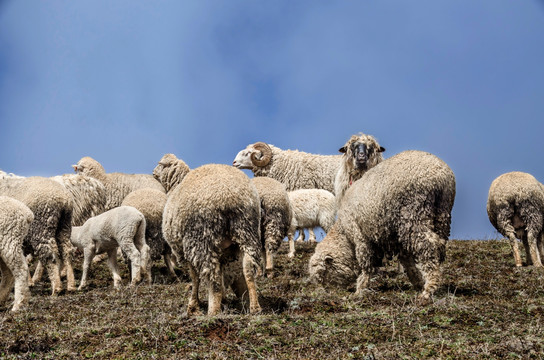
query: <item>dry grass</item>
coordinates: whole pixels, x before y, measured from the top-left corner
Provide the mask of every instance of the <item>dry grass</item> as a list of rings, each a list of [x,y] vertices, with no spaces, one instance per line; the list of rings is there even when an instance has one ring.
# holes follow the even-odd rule
[[[187,294],[188,277],[183,277],[181,282],[169,281],[163,264],[157,263],[154,273],[155,284],[113,290],[110,275],[105,264],[94,265],[89,291],[50,297],[46,280],[32,290],[32,298],[26,311],[11,315],[8,303],[0,308],[0,358],[43,358],[62,359],[85,358],[103,359],[172,358],[312,359],[335,358],[373,359],[412,358],[544,358],[544,271],[530,267],[515,268],[508,243],[500,241],[450,241],[443,284],[436,294],[432,305],[421,307],[415,304],[416,293],[411,287],[405,275],[397,272],[395,263],[382,270],[372,280],[372,291],[356,299],[349,291],[335,288],[323,288],[307,283],[307,262],[313,251],[312,244],[297,244],[299,250],[296,259],[286,259],[287,243],[283,244],[278,260],[277,277],[259,280],[259,291],[263,313],[256,316],[247,315],[245,307],[230,292],[225,301],[224,315],[212,318],[188,318],[183,315]]]

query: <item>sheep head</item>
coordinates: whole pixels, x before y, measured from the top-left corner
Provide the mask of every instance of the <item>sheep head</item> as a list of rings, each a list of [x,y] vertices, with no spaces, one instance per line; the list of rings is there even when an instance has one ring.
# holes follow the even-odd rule
[[[257,142],[257,143],[249,145],[245,149],[240,151],[236,156],[232,165],[240,169],[252,169],[255,167],[263,167],[267,166],[270,162],[272,157],[272,150],[269,145],[263,142]]]
[[[174,154],[165,154],[159,161],[156,167],[154,168],[153,173],[154,178],[161,183],[168,193],[171,189],[179,184],[189,172],[190,170],[189,166],[182,160],[177,158]]]
[[[77,174],[86,175],[100,180],[105,174],[105,171],[103,167],[99,162],[94,159],[90,157],[84,157],[79,160],[77,164],[72,166]]]
[[[361,134],[353,135],[343,147],[338,150],[343,153],[346,165],[353,170],[360,171],[365,171],[375,166],[383,159],[381,154],[386,149],[379,145],[375,138],[373,136],[360,133]]]

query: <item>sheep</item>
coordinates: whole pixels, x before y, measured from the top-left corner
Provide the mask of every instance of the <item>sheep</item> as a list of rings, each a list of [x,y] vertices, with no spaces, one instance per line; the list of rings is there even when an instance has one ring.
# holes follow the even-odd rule
[[[283,150],[272,145],[261,142],[248,145],[244,150],[239,151],[233,162],[233,166],[242,169],[251,169],[255,177],[264,176],[274,178],[285,185],[287,191],[302,189],[316,188],[334,192],[334,183],[336,174],[340,168],[342,157],[341,155],[319,155],[307,153],[296,150]]]
[[[224,289],[223,282],[224,269],[232,266],[243,267],[243,278],[224,282],[231,285],[237,296],[249,295],[250,312],[255,313],[261,310],[257,296],[255,281],[255,268],[261,267],[263,246],[260,235],[260,201],[257,190],[246,175],[241,171],[226,165],[207,164],[190,171],[179,185],[170,191],[163,215],[163,234],[177,258],[187,264],[192,282],[192,289],[187,308],[187,315],[200,314],[198,292],[201,278],[208,281],[208,315],[215,315],[219,313]],[[236,265],[228,264],[235,261]]]
[[[69,191],[72,196],[73,207],[72,226],[81,226],[88,219],[104,212],[106,204],[106,189],[102,182],[94,178],[88,176],[75,174],[65,174],[57,176],[51,177],[52,180],[56,181],[65,187]]]
[[[1,275],[0,290],[0,304],[6,300],[13,286],[14,286],[14,302],[11,311],[17,311],[28,302],[30,295],[28,280],[29,274],[27,263],[23,253],[23,241],[27,234],[34,217],[32,211],[23,203],[10,197],[0,196],[0,271]]]
[[[71,197],[67,190],[60,184],[48,178],[38,177],[23,178],[19,177],[5,177],[0,180],[0,194],[12,197],[24,203],[34,213],[34,219],[24,241],[23,249],[25,253],[31,253],[43,263],[47,270],[50,279],[53,296],[62,291],[62,284],[60,279],[59,266],[63,262],[66,269],[67,285],[67,291],[75,291],[75,280],[71,263],[72,254],[71,253],[70,236],[73,206]]]
[[[132,192],[126,196],[122,203],[122,206],[131,206],[137,209],[144,215],[146,222],[146,242],[150,249],[150,256],[151,260],[158,260],[163,256],[169,272],[172,276],[176,277],[174,269],[174,259],[172,259],[172,252],[170,247],[162,235],[162,223],[163,211],[167,198],[166,194],[156,189],[144,188]]]
[[[426,304],[438,286],[441,277],[440,266],[445,260],[446,244],[449,236],[451,223],[451,213],[455,196],[455,176],[447,164],[437,157],[429,153],[411,150],[402,152],[382,162],[368,171],[347,190],[338,210],[338,219],[324,239],[317,246],[309,264],[310,279],[319,283],[327,282],[340,285],[352,284],[356,277],[356,296],[361,295],[368,286],[372,270],[380,264],[383,257],[397,254],[410,280],[416,289],[424,288],[418,297],[419,304]]]
[[[160,160],[155,168],[154,167],[153,174],[154,178],[162,184],[168,194],[175,187],[182,182],[183,178],[187,175],[190,170],[189,166],[182,160],[177,158],[174,154],[165,154]]]
[[[121,280],[116,258],[119,247],[131,261],[131,285],[135,285],[141,281],[141,276],[145,275],[150,282],[150,274],[148,270],[149,258],[149,248],[145,240],[145,232],[146,222],[143,214],[133,207],[129,206],[120,206],[88,219],[82,226],[73,227],[70,240],[74,246],[83,251],[84,257],[82,276],[78,290],[81,290],[87,286],[87,279],[91,261],[95,254],[106,252],[108,256],[108,265],[113,274],[114,288],[119,288]]]
[[[105,210],[109,210],[115,207],[120,206],[124,198],[132,191],[142,188],[152,188],[161,191],[165,191],[161,184],[156,181],[151,174],[135,174],[113,173],[107,173],[99,162],[90,157],[83,157],[76,165],[72,165],[76,173],[89,176],[99,180],[104,184],[106,191],[106,201]]]
[[[265,248],[265,269],[266,273],[270,275],[274,267],[273,256],[280,246],[284,238],[287,234],[293,216],[289,197],[283,184],[271,178],[263,177],[256,177],[250,180],[255,186],[259,195],[261,203],[261,235]]]
[[[334,192],[338,206],[346,191],[355,181],[361,178],[364,173],[379,163],[383,160],[382,154],[385,150],[377,141],[373,136],[360,133],[357,135],[352,135],[345,145],[338,150],[343,153],[341,165],[335,177],[334,184]]]
[[[542,268],[542,262],[544,255],[544,234],[543,230],[544,214],[544,186],[530,174],[521,172],[510,172],[497,177],[492,183],[489,190],[487,205],[487,211],[490,222],[501,234],[509,239],[517,268],[523,264],[520,256],[516,237],[522,240],[526,253],[527,264]]]
[[[289,243],[289,250],[288,257],[294,257],[295,251],[294,235],[297,228],[302,233],[304,228],[312,229],[318,226],[322,227],[327,233],[336,220],[336,202],[335,197],[331,192],[321,189],[301,189],[288,192],[289,199],[293,210],[293,217],[287,234]],[[312,231],[313,239],[315,242],[315,235]]]

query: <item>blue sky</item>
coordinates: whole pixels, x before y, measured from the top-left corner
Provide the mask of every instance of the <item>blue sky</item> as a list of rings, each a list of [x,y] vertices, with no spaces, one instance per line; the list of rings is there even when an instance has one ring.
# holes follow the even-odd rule
[[[485,208],[490,182],[502,173],[516,170],[528,172],[544,182],[544,139],[544,2],[499,0],[467,1],[241,1],[16,1],[0,1],[0,169],[22,175],[53,175],[72,172],[71,166],[84,156],[94,156],[109,172],[150,173],[164,153],[174,153],[192,168],[208,163],[231,163],[237,152],[251,142],[266,141],[282,148],[334,155],[352,134],[362,132],[374,135],[386,149],[386,158],[409,148],[430,151],[445,160],[457,175],[457,196],[453,213],[452,238],[493,238],[498,236],[488,221]]]

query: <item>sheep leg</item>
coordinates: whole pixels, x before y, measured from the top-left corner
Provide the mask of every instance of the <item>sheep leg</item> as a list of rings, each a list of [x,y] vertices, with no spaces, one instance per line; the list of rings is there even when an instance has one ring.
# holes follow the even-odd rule
[[[421,274],[424,281],[423,290],[422,292],[418,297],[419,304],[424,305],[428,304],[432,295],[438,287],[441,279],[440,262],[444,257],[446,249],[446,240],[440,238],[438,234],[430,230],[423,232],[423,236],[420,241],[424,241],[427,244],[426,249],[422,250],[421,253],[416,253],[414,259],[417,268]]]
[[[21,248],[15,248],[15,252],[5,254],[4,259],[0,258],[0,262],[3,262],[12,277],[11,282],[14,278],[14,303],[11,311],[17,311],[29,301],[30,293],[28,282],[29,272],[27,263]],[[0,304],[2,301],[2,295],[0,295]],[[8,287],[8,293],[11,289],[11,286]],[[3,273],[4,269],[2,269]]]
[[[288,258],[293,258],[295,254],[295,250],[294,235],[296,229],[292,228],[290,228],[287,235],[288,236],[289,248]]]
[[[60,271],[58,261],[49,261],[51,262],[45,264],[45,267],[47,271],[51,283],[52,289],[52,296],[58,294],[62,289],[62,285],[60,277]]]
[[[309,234],[309,239],[308,241],[312,243],[315,243],[316,241],[316,236],[313,228],[309,228],[308,230]]]
[[[266,248],[265,255],[266,261],[265,270],[266,274],[270,275],[273,271],[274,267],[274,255],[272,251],[272,250],[267,247]]]
[[[537,241],[537,246],[540,254],[541,260],[544,258],[544,232],[543,232],[540,237]]]
[[[130,260],[131,264],[131,286],[138,284],[141,280],[141,266],[142,268],[141,254],[140,253],[134,244],[134,242],[132,239],[125,241],[122,240],[118,242],[122,250]]]
[[[532,261],[532,265],[536,267],[542,267],[542,264],[541,259],[539,253],[537,236],[533,230],[529,230],[527,236],[528,240],[528,244],[530,252],[530,257]]]
[[[533,264],[531,254],[530,248],[527,235],[527,232],[521,230],[522,234],[520,237],[520,238],[525,249],[526,259],[526,264],[529,266]],[[519,236],[519,231],[518,234]]]
[[[199,308],[199,304],[200,304],[198,295],[200,282],[200,278],[194,267],[190,263],[188,266],[192,284],[191,289],[191,293],[189,301],[187,307],[187,316],[196,315],[202,315]]]
[[[146,244],[144,243],[139,250],[140,250],[141,258],[141,271],[145,277],[147,283],[152,284],[151,271],[151,270],[150,247]]]
[[[35,269],[34,274],[30,280],[29,284],[32,286],[35,284],[42,278],[44,269],[43,264],[41,261],[38,261]],[[30,277],[30,272],[29,275]]]
[[[261,312],[261,308],[258,301],[258,297],[256,288],[255,277],[254,265],[250,257],[246,254],[244,254],[243,263],[243,272],[247,285],[250,304],[250,313],[256,313]]]
[[[422,290],[425,284],[422,275],[416,266],[415,262],[413,257],[407,256],[400,256],[399,261],[405,269],[408,277],[410,281],[416,290]]]
[[[304,229],[297,229],[299,233],[299,234],[296,240],[294,241],[299,242],[303,242],[305,239],[305,234]]]
[[[515,261],[516,267],[520,267],[522,266],[522,262],[519,251],[518,243],[515,235],[515,231],[512,225],[507,223],[504,227],[505,231],[505,234],[509,240],[513,253]]]
[[[75,291],[76,289],[75,282],[75,278],[73,270],[72,261],[72,247],[69,241],[61,243],[61,249],[63,257],[62,261],[63,267],[63,271],[64,269],[66,273],[67,287],[67,291]]]
[[[366,239],[361,239],[362,241],[358,242],[355,247],[355,255],[361,269],[361,272],[357,279],[356,284],[356,290],[354,296],[361,296],[367,288],[368,290],[371,273],[372,275],[373,268],[371,260],[373,257],[373,252],[367,244]]]
[[[14,278],[12,273],[10,269],[4,261],[2,257],[0,257],[0,270],[2,277],[0,284],[0,304],[5,302],[9,295],[13,286],[14,282]]]
[[[79,290],[80,290],[84,289],[87,285],[87,280],[90,267],[92,260],[95,255],[95,248],[94,243],[92,246],[84,248],[83,252],[84,258],[82,269],[82,275],[78,289]]]
[[[208,316],[215,316],[221,312],[221,302],[223,295],[223,277],[220,264],[217,262],[211,264],[210,275],[208,283]]]
[[[174,277],[177,278],[177,276],[175,272],[175,264],[171,253],[167,253],[163,255],[165,264],[166,264],[169,275]]]
[[[122,280],[119,269],[117,261],[117,248],[114,248],[107,251],[108,256],[107,263],[112,273],[113,277],[114,284],[114,288],[117,289],[119,288]]]

